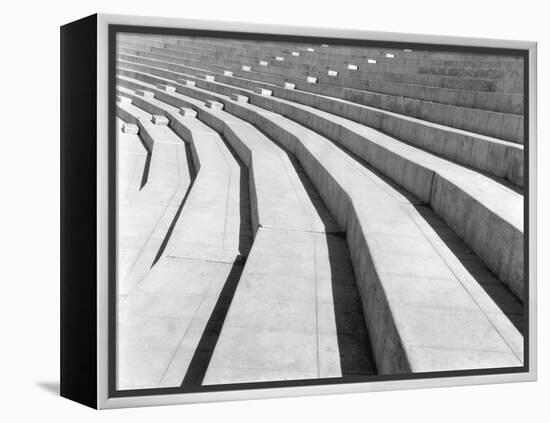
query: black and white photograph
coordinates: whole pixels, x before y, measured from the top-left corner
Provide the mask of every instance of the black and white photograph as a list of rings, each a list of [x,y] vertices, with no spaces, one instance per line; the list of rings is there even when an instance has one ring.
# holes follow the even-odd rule
[[[19,0],[4,8],[2,82],[2,289],[0,309],[1,422],[149,423],[190,422],[214,423],[372,423],[532,423],[546,422],[550,369],[545,361],[548,354],[550,224],[548,98],[550,37],[542,3],[529,0],[511,6],[495,0],[365,2],[360,0],[259,2],[252,0],[189,2],[124,0],[87,2]]]
[[[518,50],[280,36],[190,33],[167,34],[122,28],[116,32],[114,73],[116,168],[116,268],[112,301],[114,373],[111,377],[117,395],[137,393],[193,392],[206,388],[250,386],[256,388],[304,383],[352,383],[413,377],[526,371],[528,278],[526,270],[527,108],[527,55]]]

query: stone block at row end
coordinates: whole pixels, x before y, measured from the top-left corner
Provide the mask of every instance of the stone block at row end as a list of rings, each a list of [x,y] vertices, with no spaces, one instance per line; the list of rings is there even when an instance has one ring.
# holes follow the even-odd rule
[[[262,66],[268,66],[268,62],[266,61],[259,61],[259,65]]]
[[[348,64],[347,67],[348,70],[358,70],[358,65],[352,64]]]
[[[295,51],[294,51],[291,53],[293,54],[291,55],[296,57],[300,56],[300,53]]]
[[[295,89],[296,87],[297,86],[293,83],[285,82],[284,84],[284,88],[289,89]]]
[[[328,76],[338,76],[338,71],[332,70],[328,70]]]
[[[165,84],[157,84],[157,88],[164,91],[172,93],[176,92],[176,87]]]
[[[367,63],[372,64],[376,64],[377,62],[377,60],[375,59],[369,59],[368,58]]]
[[[313,48],[307,48],[307,51],[309,52],[313,52],[316,50]]]
[[[309,83],[317,83],[318,80],[317,77],[309,76],[307,76],[306,81]]]
[[[214,82],[215,80],[215,76],[213,75],[203,74],[199,74],[198,77],[205,80],[209,82]]]
[[[155,125],[164,126],[168,126],[169,122],[168,118],[166,116],[160,115],[153,115],[152,117],[152,121]]]
[[[139,128],[137,125],[128,123],[124,123],[122,127],[122,132],[126,134],[133,134],[135,135],[139,134]]]
[[[249,99],[248,97],[243,95],[237,94],[232,94],[230,99],[237,102],[248,103]]]
[[[116,97],[116,101],[119,103],[127,104],[131,104],[132,102],[131,98],[123,96],[117,95]]]
[[[263,96],[270,96],[272,95],[272,91],[267,89],[261,88],[256,88],[255,87],[254,92]]]
[[[141,89],[137,89],[139,90],[136,90],[136,94],[142,96],[146,98],[154,98],[154,94],[153,92]]]
[[[191,80],[181,79],[180,82],[186,86],[190,87],[194,87],[196,86],[196,82]]]
[[[216,101],[211,100],[207,100],[206,103],[206,107],[207,107],[213,110],[223,110],[224,106],[223,103]]]
[[[275,60],[278,61],[284,61],[284,58],[280,56],[276,56]]]
[[[224,76],[231,76],[229,77],[233,76],[233,72],[231,71],[226,71],[228,70],[224,71]]]
[[[249,66],[243,65],[242,68],[243,71],[251,71],[251,66]]]
[[[386,53],[385,57],[388,58],[394,58],[396,57],[395,54],[391,53]]]
[[[179,112],[179,113],[185,117],[195,117],[197,116],[197,112],[194,110],[190,108],[184,107],[180,107]]]

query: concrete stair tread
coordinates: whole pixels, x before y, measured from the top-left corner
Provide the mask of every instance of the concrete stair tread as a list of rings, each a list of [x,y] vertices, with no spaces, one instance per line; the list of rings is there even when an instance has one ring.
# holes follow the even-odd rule
[[[199,175],[186,203],[196,206],[182,211],[180,227],[173,230],[182,243],[170,240],[158,269],[186,260],[195,248],[207,250],[221,241],[217,236],[203,238],[195,229],[210,222],[216,235],[224,220],[236,224],[237,204],[222,218],[223,206],[214,206],[221,186],[227,186],[227,166],[234,153],[249,170],[254,242],[233,297],[225,321],[219,321],[219,340],[210,349],[211,358],[195,345],[206,330],[205,317],[214,312],[217,294],[205,295],[203,287],[197,296],[210,305],[201,311],[202,319],[189,319],[174,307],[176,331],[190,331],[181,347],[162,346],[162,352],[152,353],[143,342],[143,357],[157,357],[170,350],[173,358],[160,385],[173,387],[197,357],[206,363],[203,384],[305,379],[363,374],[416,372],[521,366],[523,362],[522,293],[523,196],[483,174],[521,182],[523,171],[483,167],[503,154],[515,156],[508,168],[522,162],[523,146],[504,140],[422,120],[426,116],[403,115],[336,96],[340,90],[360,91],[322,83],[297,82],[293,90],[283,88],[283,82],[295,83],[286,73],[287,65],[308,73],[307,66],[324,63],[328,46],[292,45],[301,55],[292,58],[275,44],[259,54],[255,46],[241,52],[242,44],[205,39],[191,42],[154,37],[150,44],[144,37],[125,36],[124,50],[117,63],[118,90],[124,97],[138,88],[153,92],[154,99],[136,95],[131,106],[168,118],[171,131],[191,145],[194,161],[210,172]],[[460,84],[456,75],[497,77],[512,72],[519,62],[497,65],[471,56],[459,63],[453,55],[427,55],[428,66],[416,66],[414,52],[380,51],[394,57],[379,57],[373,68],[425,72],[402,80]],[[513,89],[512,81],[470,79],[463,86]],[[138,310],[155,302],[155,290],[137,289],[134,301]],[[196,307],[193,291],[175,292],[174,301]],[[143,321],[149,345],[165,329]],[[347,316],[363,316],[367,328],[360,335],[357,321],[338,318],[344,303]],[[357,57],[334,68],[340,72],[348,63],[357,64],[359,69],[341,72],[359,76],[363,66]],[[400,140],[410,130],[418,131],[418,146]],[[329,298],[338,284],[347,284],[340,299]],[[345,369],[342,349],[347,345],[353,366]],[[196,111],[196,117],[179,114],[181,106]],[[209,102],[220,102],[224,110],[206,107]],[[212,205],[212,214],[192,213]],[[358,296],[350,295],[350,283],[357,286]],[[214,73],[214,80],[201,79],[200,74]],[[372,353],[360,340],[371,339]],[[157,83],[175,87],[175,91],[158,88]],[[437,146],[438,137],[444,138],[445,150]],[[453,142],[461,144],[462,151],[450,149]],[[258,60],[269,62],[258,73]],[[417,89],[401,83],[399,90]],[[187,86],[181,79],[192,81],[196,86]],[[467,151],[462,142],[472,138]],[[241,65],[250,66],[250,71],[242,72]],[[271,96],[261,95],[263,89],[271,91]],[[273,60],[272,53],[286,60]],[[480,172],[469,168],[472,162]]]
[[[459,137],[462,143],[471,146],[459,151],[452,147],[449,141],[446,147],[441,147],[439,143],[430,142],[424,143],[421,147],[435,149],[437,153],[463,164],[472,165],[484,171],[494,172],[500,177],[509,177],[514,182],[523,181],[523,162],[521,158],[523,151],[521,146],[515,148],[513,143],[503,141],[488,137],[478,136],[478,135],[432,123],[423,123],[418,119],[408,117],[394,113],[371,108],[367,106],[353,106],[357,111],[351,116],[356,116],[363,109],[365,113],[371,110],[376,113],[380,113],[388,118],[405,119],[407,123],[418,127],[418,131],[423,130],[435,131],[433,136],[442,136],[445,140],[452,136]],[[496,167],[495,161],[489,162],[489,157],[495,154],[500,155],[504,158],[513,158],[515,166],[507,165],[508,161],[497,159],[496,163],[503,163],[500,168]],[[276,95],[286,98],[298,98],[302,93],[293,93],[274,88]],[[328,97],[320,97],[319,100],[330,100],[339,103],[344,107],[351,102],[341,101]],[[514,169],[513,173],[508,169]],[[408,134],[402,131],[401,133]]]

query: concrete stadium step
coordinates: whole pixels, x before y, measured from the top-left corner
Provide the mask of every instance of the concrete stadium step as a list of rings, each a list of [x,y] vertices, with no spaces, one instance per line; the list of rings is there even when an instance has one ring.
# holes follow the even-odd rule
[[[357,293],[351,267],[344,242],[335,243],[333,233],[340,233],[340,229],[293,158],[253,127],[218,109],[209,109],[196,105],[199,119],[221,133],[247,165],[251,174],[253,206],[253,222],[256,209],[258,218],[251,257],[247,262],[205,376],[203,383],[233,383],[245,380],[266,380],[271,377],[277,380],[309,378],[309,374],[297,363],[305,363],[322,377],[340,377],[343,373],[374,374],[375,367],[368,353],[370,349],[361,310],[357,308]],[[321,272],[327,263],[316,256],[330,248],[334,256],[339,257],[338,266],[346,275],[346,281],[338,283],[347,286],[351,298],[355,293],[355,303],[346,302],[333,304],[330,297],[324,297],[322,304],[312,310],[311,305],[315,305],[317,290],[329,291],[339,281],[328,272],[320,279]],[[274,326],[281,327],[281,319],[285,315],[289,318],[302,315],[297,327],[287,326],[285,331],[271,331]],[[342,324],[343,317],[336,312],[354,306],[355,315],[346,323],[356,329],[351,333]],[[235,330],[241,335],[248,332],[248,341],[239,340],[240,348],[229,355],[218,352],[233,347]],[[359,360],[352,364],[348,362],[351,357],[345,357],[342,362],[337,350],[340,342],[346,343],[341,348]],[[272,362],[273,352],[270,346],[286,344],[285,353],[277,352],[278,365]],[[242,360],[253,355],[261,367],[242,367]],[[277,299],[283,290],[294,297],[295,301],[280,303]],[[304,295],[284,289],[283,280],[300,284],[293,287]],[[290,344],[289,339],[301,335],[299,344]],[[319,320],[325,325],[320,331],[315,328]],[[260,334],[264,340],[264,344],[255,342]],[[238,353],[243,348],[248,351],[246,357]],[[311,360],[310,352],[316,350],[316,359]],[[312,249],[311,240],[315,240],[315,246],[320,252]],[[278,257],[277,247],[282,252],[283,258]],[[256,331],[256,326],[262,326],[263,330]],[[167,100],[165,94],[159,97]]]
[[[134,169],[134,182],[131,189],[125,193],[119,192],[119,200],[122,205],[118,219],[119,247],[120,254],[117,272],[119,281],[118,290],[120,295],[126,295],[135,283],[138,269],[152,265],[154,256],[144,254],[144,245],[149,242],[152,250],[158,250],[161,241],[155,242],[150,238],[160,226],[171,221],[178,208],[177,198],[182,199],[190,184],[191,177],[185,161],[186,154],[184,145],[169,129],[153,125],[149,120],[151,115],[131,104],[117,104],[117,114],[123,121],[137,124],[140,128],[140,136],[147,151],[147,155],[142,167]]]
[[[269,83],[254,81],[255,75],[250,76],[246,73],[236,72],[234,76],[213,73],[217,81],[248,89],[260,87],[272,90],[274,96],[320,109],[383,131],[404,141],[462,165],[481,171],[498,178],[504,178],[521,187],[523,183],[523,147],[517,144],[454,129],[393,113],[374,109],[347,101],[297,89],[312,84],[298,83],[301,85],[292,90],[282,88],[273,84],[282,84],[280,79],[273,80]],[[171,66],[171,69],[193,73],[195,69],[182,66],[177,67]],[[152,62],[156,65],[167,67],[165,63]]]
[[[248,90],[239,90],[242,95],[248,95],[251,103],[294,120],[327,137],[360,157],[375,168],[431,206],[462,238],[510,288],[519,298],[523,300],[523,196],[483,176],[396,140],[370,128],[307,106],[298,105],[284,100],[258,95]],[[219,83],[200,81],[196,86],[226,95],[235,91],[235,87]]]
[[[227,54],[246,52],[246,54],[254,54],[261,53],[265,55],[283,54],[292,57],[291,53],[294,49],[303,54],[292,59],[297,64],[305,63],[324,64],[341,63],[352,58],[360,64],[367,64],[366,59],[368,58],[377,60],[377,63],[398,66],[412,65],[448,68],[483,69],[522,71],[524,66],[521,60],[506,61],[496,60],[494,56],[490,59],[480,60],[473,58],[462,58],[461,53],[455,53],[455,58],[443,59],[424,57],[402,57],[400,52],[377,52],[365,51],[358,55],[352,55],[332,52],[317,48],[312,49],[289,47],[285,48],[280,43],[271,46],[266,43],[257,44],[239,40],[219,40],[216,44],[206,43],[200,38],[183,38],[166,40],[168,44],[175,42],[189,50],[196,49],[206,49],[212,53]]]
[[[361,305],[345,240],[331,234],[259,228],[250,255],[230,307],[203,381],[204,385],[339,377],[377,374],[362,314]]]
[[[256,66],[254,70],[268,72],[277,69],[288,72],[292,70],[296,76],[301,77],[310,72],[316,72],[322,78],[324,83],[341,85],[359,89],[365,89],[369,83],[375,86],[370,80],[381,79],[379,75],[391,77],[392,82],[405,82],[415,84],[426,84],[439,86],[442,84],[436,82],[439,77],[448,83],[454,83],[459,85],[450,88],[462,89],[467,88],[475,90],[491,88],[508,91],[512,88],[514,92],[522,93],[523,79],[519,76],[504,79],[484,78],[479,76],[455,75],[430,77],[423,68],[422,74],[408,73],[405,69],[389,68],[382,66],[378,63],[368,63],[364,65],[354,65],[355,70],[348,70],[348,63],[343,63],[326,64],[322,66],[316,65],[300,65],[294,63],[295,57],[290,60],[276,61],[265,55],[251,56],[236,55],[236,54],[218,57],[212,52],[192,53],[186,48],[173,44],[168,44],[164,47],[156,47],[150,48],[146,45],[131,43],[121,45],[155,52],[166,50],[182,55],[188,59],[224,63],[228,66],[237,67],[241,64]],[[338,69],[338,76],[327,77],[327,69]],[[257,66],[260,60],[267,60],[269,66]],[[399,76],[406,79],[402,81],[396,80]]]
[[[372,107],[421,119],[431,122],[506,140],[519,143],[523,143],[523,116],[462,107],[424,101],[411,98],[398,97],[342,87],[335,89],[329,89],[325,84],[319,91],[324,94]],[[133,62],[162,66],[174,69],[184,66],[165,62],[161,65],[160,60],[148,59],[137,56],[122,55],[125,59],[129,59]],[[282,79],[289,79],[278,75]]]
[[[309,47],[313,47],[316,52],[325,51],[336,51],[349,56],[366,54],[364,53],[383,55],[389,53],[393,53],[400,57],[414,58],[437,59],[455,59],[458,53],[460,58],[476,60],[494,60],[494,54],[435,51],[418,49],[388,48],[383,48],[368,46],[347,46],[326,44],[277,41],[257,40],[245,40],[252,45],[260,45],[268,47],[279,47],[303,51]],[[120,34],[118,39],[123,41],[132,40],[152,41],[160,45],[172,40],[177,40],[180,44],[197,38],[193,37],[169,36],[162,35],[156,36],[133,34]],[[216,46],[221,42],[220,38],[199,37],[201,44]],[[517,62],[522,60],[515,56],[500,56],[504,62]],[[235,39],[235,41],[245,42],[242,40]]]
[[[375,67],[382,71],[394,71],[404,73],[427,73],[444,74],[453,76],[495,79],[521,79],[523,75],[523,64],[520,62],[497,64],[492,68],[482,64],[481,67],[455,62],[450,67],[437,62],[433,65],[425,62],[412,64],[400,63],[394,58],[390,59],[386,58],[374,57],[358,63],[360,67],[370,68]],[[223,41],[213,50],[198,41],[193,41],[198,48],[206,49],[204,53],[218,58],[229,57],[239,57],[243,59],[251,59],[255,61],[264,60],[269,57],[268,49],[264,45],[253,48],[244,46],[232,49],[236,44],[235,40]],[[315,53],[303,52],[298,57],[291,54],[290,59],[298,68],[304,60],[313,59],[316,55]],[[342,59],[335,59],[316,64],[341,66]],[[273,54],[280,52],[280,47],[275,47]],[[179,47],[190,51],[189,45]],[[166,43],[171,44],[174,48],[178,48],[178,44]],[[283,64],[289,61],[282,61],[277,64]]]
[[[199,121],[182,115],[179,109],[158,100],[134,94],[132,98],[133,104],[150,113],[164,116],[169,119],[169,125],[180,137],[189,143],[194,165],[198,172],[193,188],[186,201],[186,207],[182,212],[187,218],[177,225],[172,234],[171,249],[174,257],[215,261],[232,262],[237,254],[246,257],[253,237],[250,232],[235,231],[235,228],[241,228],[241,219],[248,220],[249,208],[248,201],[240,201],[243,189],[241,185],[246,186],[248,179],[246,168],[233,157],[221,138],[213,131]],[[196,240],[202,239],[204,244],[197,248]],[[120,90],[131,92],[132,90],[119,86]],[[202,218],[204,225],[196,225]],[[188,226],[186,220],[192,222],[194,226]],[[203,212],[209,210],[209,215]]]
[[[354,71],[353,78],[345,78],[341,84],[351,84],[350,87],[360,89],[365,87],[366,81],[371,80],[387,81],[397,83],[410,84],[463,90],[478,91],[485,91],[511,93],[517,93],[521,94],[523,91],[523,81],[514,79],[490,79],[462,77],[430,75],[389,72],[381,72],[374,69],[365,74],[361,71]],[[151,53],[166,51],[181,55],[186,53],[185,49],[175,49],[173,44],[166,44],[155,47],[151,47],[146,44],[142,44],[133,42],[125,42],[120,44],[120,52],[124,52],[126,48],[135,49],[140,49]],[[339,81],[331,77],[327,82],[332,83]],[[211,58],[204,58],[208,60]]]
[[[127,134],[122,132],[124,121],[117,117],[117,129],[118,153],[121,158],[117,175],[117,196],[121,210],[127,215],[132,213],[131,208],[136,213],[141,209],[139,198],[145,193],[140,193],[140,188],[143,183],[144,172],[150,159],[150,155],[139,136],[134,134]],[[130,227],[126,220],[122,220],[118,223],[122,230],[118,238],[119,258],[117,273],[119,280],[124,280],[135,258],[137,252],[133,246],[135,239],[143,239],[147,237],[147,229],[151,230],[152,225],[147,221],[150,216],[154,222],[154,216],[162,213],[162,203],[152,203],[158,205],[152,212],[144,216],[145,220],[140,227],[136,237],[128,236]],[[174,187],[166,186],[165,194],[168,199]],[[137,207],[132,206],[137,203]]]
[[[242,270],[243,262],[239,257],[247,255],[252,241],[249,217],[248,176],[246,169],[231,154],[220,137],[213,131],[195,119],[179,115],[176,109],[152,98],[133,94],[132,101],[151,112],[169,117],[171,125],[191,144],[195,163],[200,170],[188,195],[182,202],[172,224],[164,234],[162,255],[145,276],[121,302],[119,317],[120,348],[119,353],[119,381],[121,389],[180,386],[182,380],[192,364],[194,353],[227,285],[233,284]],[[118,87],[128,95],[130,90]]]
[[[312,194],[308,192],[295,168],[295,164],[290,156],[252,126],[220,110],[207,109],[202,103],[210,98],[203,97],[200,103],[193,103],[191,98],[181,99],[167,92],[157,89],[154,85],[146,84],[127,78],[117,77],[117,83],[121,86],[133,89],[144,87],[154,92],[157,99],[176,107],[193,107],[198,113],[198,117],[222,134],[250,170],[256,194],[252,198],[252,224],[254,233],[261,227],[318,232],[336,233],[341,232],[337,224],[325,213],[318,212],[318,203],[310,198]],[[218,99],[214,95],[211,99]],[[283,179],[280,175],[287,175]]]
[[[357,123],[305,106],[279,99],[265,96],[224,84],[196,79],[197,87],[222,94],[227,98],[236,93],[248,96],[251,102],[273,112],[282,114],[332,139],[360,157],[435,209],[438,213],[509,287],[519,298],[523,299],[523,216],[523,197],[509,189],[488,178],[401,142]],[[174,78],[173,73],[163,74]]]
[[[179,107],[193,105],[200,119],[222,133],[241,158],[249,167],[251,175],[252,208],[258,210],[257,234],[253,249],[265,259],[258,261],[246,262],[244,275],[260,273],[263,277],[248,279],[243,276],[236,290],[227,323],[223,327],[218,344],[223,350],[228,326],[247,327],[252,311],[276,324],[281,312],[297,312],[308,325],[304,330],[310,342],[302,342],[295,346],[289,346],[285,354],[280,355],[282,370],[287,362],[299,357],[320,372],[321,377],[340,377],[344,374],[373,374],[375,367],[369,356],[368,340],[345,242],[330,233],[339,233],[340,229],[293,159],[253,127],[220,110],[209,109],[189,98],[159,90],[154,92],[157,99]],[[265,285],[266,281],[280,280],[283,273],[287,279],[291,273],[302,286],[297,289],[305,294],[289,304],[273,303],[262,298],[249,298],[250,290],[264,289],[274,295],[266,298],[275,298],[282,293],[281,286],[283,282]],[[256,359],[271,367],[268,357],[273,352],[260,346],[250,345],[256,335],[251,334],[248,344],[255,351]],[[277,376],[282,379],[297,379],[305,377],[300,367],[291,366]],[[242,370],[237,366],[232,368],[232,377],[239,379],[252,372],[261,379],[266,376],[262,371]],[[286,333],[271,333],[264,338],[271,344],[286,343]],[[275,243],[286,250],[285,255],[296,258],[280,260],[274,249]],[[319,308],[311,315],[311,304],[315,304],[317,290],[322,291]],[[318,319],[325,325],[320,332],[309,333],[311,324],[316,324]],[[228,377],[226,368],[222,374],[209,370],[211,377]],[[318,350],[319,358],[310,362],[309,351]],[[139,87],[119,78],[119,85]],[[185,378],[183,384],[197,382],[196,377]],[[320,255],[330,253],[331,261],[324,261]],[[281,273],[275,263],[284,264],[286,271]],[[287,183],[281,174],[286,174],[291,183]],[[288,294],[296,295],[295,291],[283,290]],[[351,307],[354,311],[352,318],[348,316]],[[339,349],[347,355],[341,358]],[[325,266],[331,262],[334,269]],[[279,307],[280,313],[273,314]],[[337,267],[341,273],[334,273]],[[339,280],[345,274],[346,280]]]
[[[345,77],[341,70],[336,78],[326,74],[327,70],[335,68],[329,67],[321,71],[320,67],[312,67],[312,69],[301,72],[297,71],[291,78],[302,83],[306,75],[312,75],[318,78],[319,84],[333,85],[384,94],[388,94],[412,98],[439,103],[514,114],[521,114],[523,110],[523,98],[522,94],[496,93],[484,91],[470,91],[426,86],[415,84],[370,79],[370,72],[362,73],[355,71],[353,78]],[[156,48],[153,53],[138,48],[122,48],[120,53],[125,53],[169,61],[173,58],[178,59],[180,64],[188,55],[187,51],[179,55],[173,50]],[[197,61],[197,66],[203,66],[208,63],[221,63],[209,56],[208,61]],[[268,65],[276,67],[282,65],[275,62]],[[164,55],[160,55],[156,52],[164,52]]]
[[[275,48],[270,50],[263,46],[252,49],[245,46],[235,46],[234,41],[229,41],[213,49],[199,43],[192,47],[183,44],[184,51],[192,54],[207,55],[217,60],[221,59],[236,58],[254,62],[265,61],[264,66],[270,64],[285,67],[293,67],[297,69],[335,69],[341,71],[348,69],[363,71],[377,69],[381,71],[389,71],[405,73],[415,73],[424,72],[428,69],[434,69],[438,72],[456,73],[460,76],[481,74],[485,77],[496,78],[521,79],[523,75],[523,63],[519,62],[510,63],[479,61],[436,61],[412,59],[399,59],[382,56],[351,57],[342,55],[322,57],[317,53],[306,52],[297,57],[290,52]],[[177,44],[168,44],[176,47]]]
[[[294,153],[341,227],[345,229],[378,371],[384,373],[449,369],[495,367],[495,360],[503,367],[518,365],[522,337],[494,300],[480,285],[470,270],[456,260],[456,256],[435,232],[426,230],[424,220],[416,208],[393,188],[366,167],[325,138],[286,118],[246,103],[233,101],[200,89],[174,83],[177,93],[154,92],[176,107],[181,107],[184,96],[223,100],[227,111],[257,126]],[[409,289],[405,299],[381,294],[400,281],[393,275],[400,275],[418,282],[406,285]],[[138,85],[156,84],[168,79],[125,71],[126,77],[139,77],[145,80]],[[420,303],[416,298],[428,298],[438,304],[437,310]],[[480,271],[494,280],[496,285],[508,292],[486,269]],[[428,351],[429,355],[417,355],[419,348]],[[417,331],[414,327],[429,327],[431,331]],[[411,242],[404,242],[404,234],[411,237]],[[410,256],[414,260],[401,260]],[[434,284],[434,277],[441,282]],[[396,263],[403,265],[395,269]]]
[[[494,63],[494,54],[490,55],[475,53],[430,51],[414,49],[405,49],[379,48],[360,46],[335,46],[324,44],[277,42],[244,40],[224,40],[202,37],[198,38],[192,37],[157,36],[159,37],[141,36],[134,33],[119,37],[119,41],[132,42],[138,41],[159,47],[175,42],[187,47],[197,43],[204,47],[217,48],[221,45],[231,48],[231,44],[239,43],[249,48],[281,49],[284,53],[289,54],[294,51],[306,54],[310,56],[325,55],[340,55],[348,57],[357,57],[376,56],[386,59],[389,52],[392,56],[391,60],[400,59],[411,59],[416,60],[421,59],[425,62],[433,60],[438,61],[465,61]],[[514,56],[499,56],[499,62],[514,65],[522,64],[522,58]],[[315,53],[310,52],[312,46]]]

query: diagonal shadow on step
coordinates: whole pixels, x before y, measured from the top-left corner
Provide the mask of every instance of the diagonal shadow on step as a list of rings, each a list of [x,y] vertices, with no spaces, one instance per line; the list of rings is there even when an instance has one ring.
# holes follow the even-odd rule
[[[333,235],[327,234],[326,239],[331,272],[331,280],[335,319],[342,377],[347,378],[377,374],[376,366],[365,322],[360,298],[347,248],[342,248],[342,239]]]
[[[187,162],[188,167],[190,176],[190,183],[184,196],[173,219],[157,253],[151,265],[151,269],[156,264],[161,257],[169,241],[178,220],[189,195],[190,194],[197,176],[196,169],[193,162],[191,150],[189,144],[185,142],[185,150]]]
[[[436,233],[467,271],[474,278],[487,294],[506,316],[519,332],[524,335],[524,320],[523,305],[520,301],[504,283],[500,281],[494,273],[490,271],[479,257],[472,251],[467,246],[457,234],[440,218],[428,207],[416,204],[415,208]]]
[[[147,150],[147,153],[145,162],[144,166],[139,190],[141,191],[145,186],[148,180],[149,173],[152,155],[151,151]]]
[[[219,297],[207,323],[182,382],[182,386],[201,386],[218,340],[229,308],[240,278],[244,268],[245,258],[241,256],[237,256],[233,264]]]

